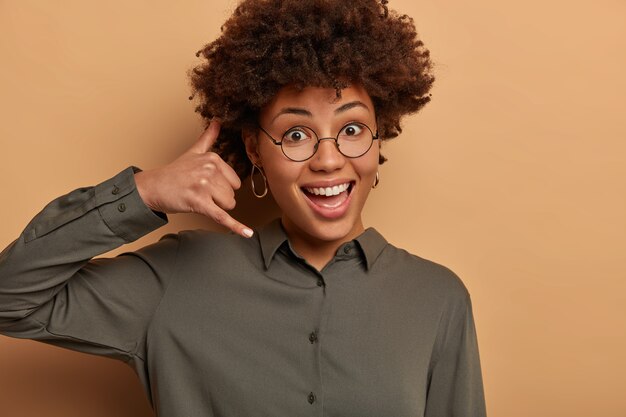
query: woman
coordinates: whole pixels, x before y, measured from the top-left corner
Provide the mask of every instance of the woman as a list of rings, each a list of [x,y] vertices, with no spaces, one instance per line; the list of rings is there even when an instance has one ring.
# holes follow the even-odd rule
[[[135,369],[158,416],[292,416],[296,415],[367,416],[484,416],[485,410],[479,359],[469,294],[459,278],[447,268],[393,247],[374,229],[364,227],[361,216],[369,191],[379,183],[380,142],[400,134],[399,118],[424,106],[433,80],[428,52],[417,38],[412,20],[373,0],[263,1],[244,0],[224,26],[222,36],[201,51],[207,62],[192,71],[193,88],[200,101],[198,111],[211,124],[191,149],[167,166],[144,172],[132,166],[97,186],[78,189],[51,202],[0,256],[0,330],[6,335],[34,339],[77,350],[122,359]],[[191,212],[203,213],[235,232],[228,235],[198,231],[180,232],[142,249],[110,259],[90,259],[166,224],[166,213]],[[235,206],[234,191],[249,173],[258,198],[270,190],[282,212],[281,218],[254,232],[227,214]]]

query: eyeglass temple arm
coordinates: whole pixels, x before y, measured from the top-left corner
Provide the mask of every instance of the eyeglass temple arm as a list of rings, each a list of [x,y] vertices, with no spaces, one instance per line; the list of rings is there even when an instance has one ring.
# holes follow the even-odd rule
[[[282,142],[276,141],[264,128],[259,125],[258,124],[259,129],[263,131],[268,137],[272,142],[275,145],[281,146]]]

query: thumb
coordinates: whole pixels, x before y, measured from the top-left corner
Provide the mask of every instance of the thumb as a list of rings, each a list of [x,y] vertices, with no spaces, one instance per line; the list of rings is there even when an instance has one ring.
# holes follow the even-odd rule
[[[202,133],[198,139],[192,146],[189,151],[193,153],[205,153],[210,151],[217,138],[219,135],[221,125],[219,119],[214,118],[210,123],[206,130]]]

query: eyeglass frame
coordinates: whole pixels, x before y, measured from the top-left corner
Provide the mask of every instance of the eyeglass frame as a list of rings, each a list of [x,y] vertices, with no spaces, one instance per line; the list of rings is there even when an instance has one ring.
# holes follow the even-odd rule
[[[301,160],[295,160],[287,155],[282,145],[283,140],[279,141],[275,140],[261,125],[257,123],[258,128],[262,130],[268,137],[274,145],[280,146],[281,150],[285,157],[294,162],[304,162],[312,158],[317,152],[319,147],[319,143],[323,140],[333,140],[337,149],[341,155],[347,158],[355,159],[363,156],[370,150],[375,140],[380,140],[377,122],[375,135],[367,124],[360,122],[353,121],[345,124],[339,130],[336,137],[324,137],[320,138],[315,130],[305,125],[295,125],[284,131],[283,136],[288,132],[296,128],[305,128],[311,131],[315,136],[317,140],[315,144],[314,151],[309,157]],[[357,124],[365,126],[370,132],[372,139],[368,148],[361,154],[357,156],[349,156],[344,154],[341,150],[338,142],[339,136],[343,129],[352,124]]]

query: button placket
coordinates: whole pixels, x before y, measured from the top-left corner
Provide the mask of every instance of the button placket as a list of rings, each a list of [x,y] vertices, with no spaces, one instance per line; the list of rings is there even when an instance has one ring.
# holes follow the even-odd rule
[[[309,387],[317,390],[321,390],[321,380],[318,379],[321,377],[320,368],[320,349],[319,328],[323,319],[323,310],[325,309],[326,289],[326,285],[324,277],[322,273],[316,271],[317,279],[317,286],[323,289],[321,293],[315,291],[315,298],[320,297],[319,315],[317,323],[313,324],[313,330],[308,333],[308,340],[311,346],[313,358],[316,370],[313,384]],[[317,404],[318,400],[315,391],[311,391],[307,396],[307,402],[311,405]]]

